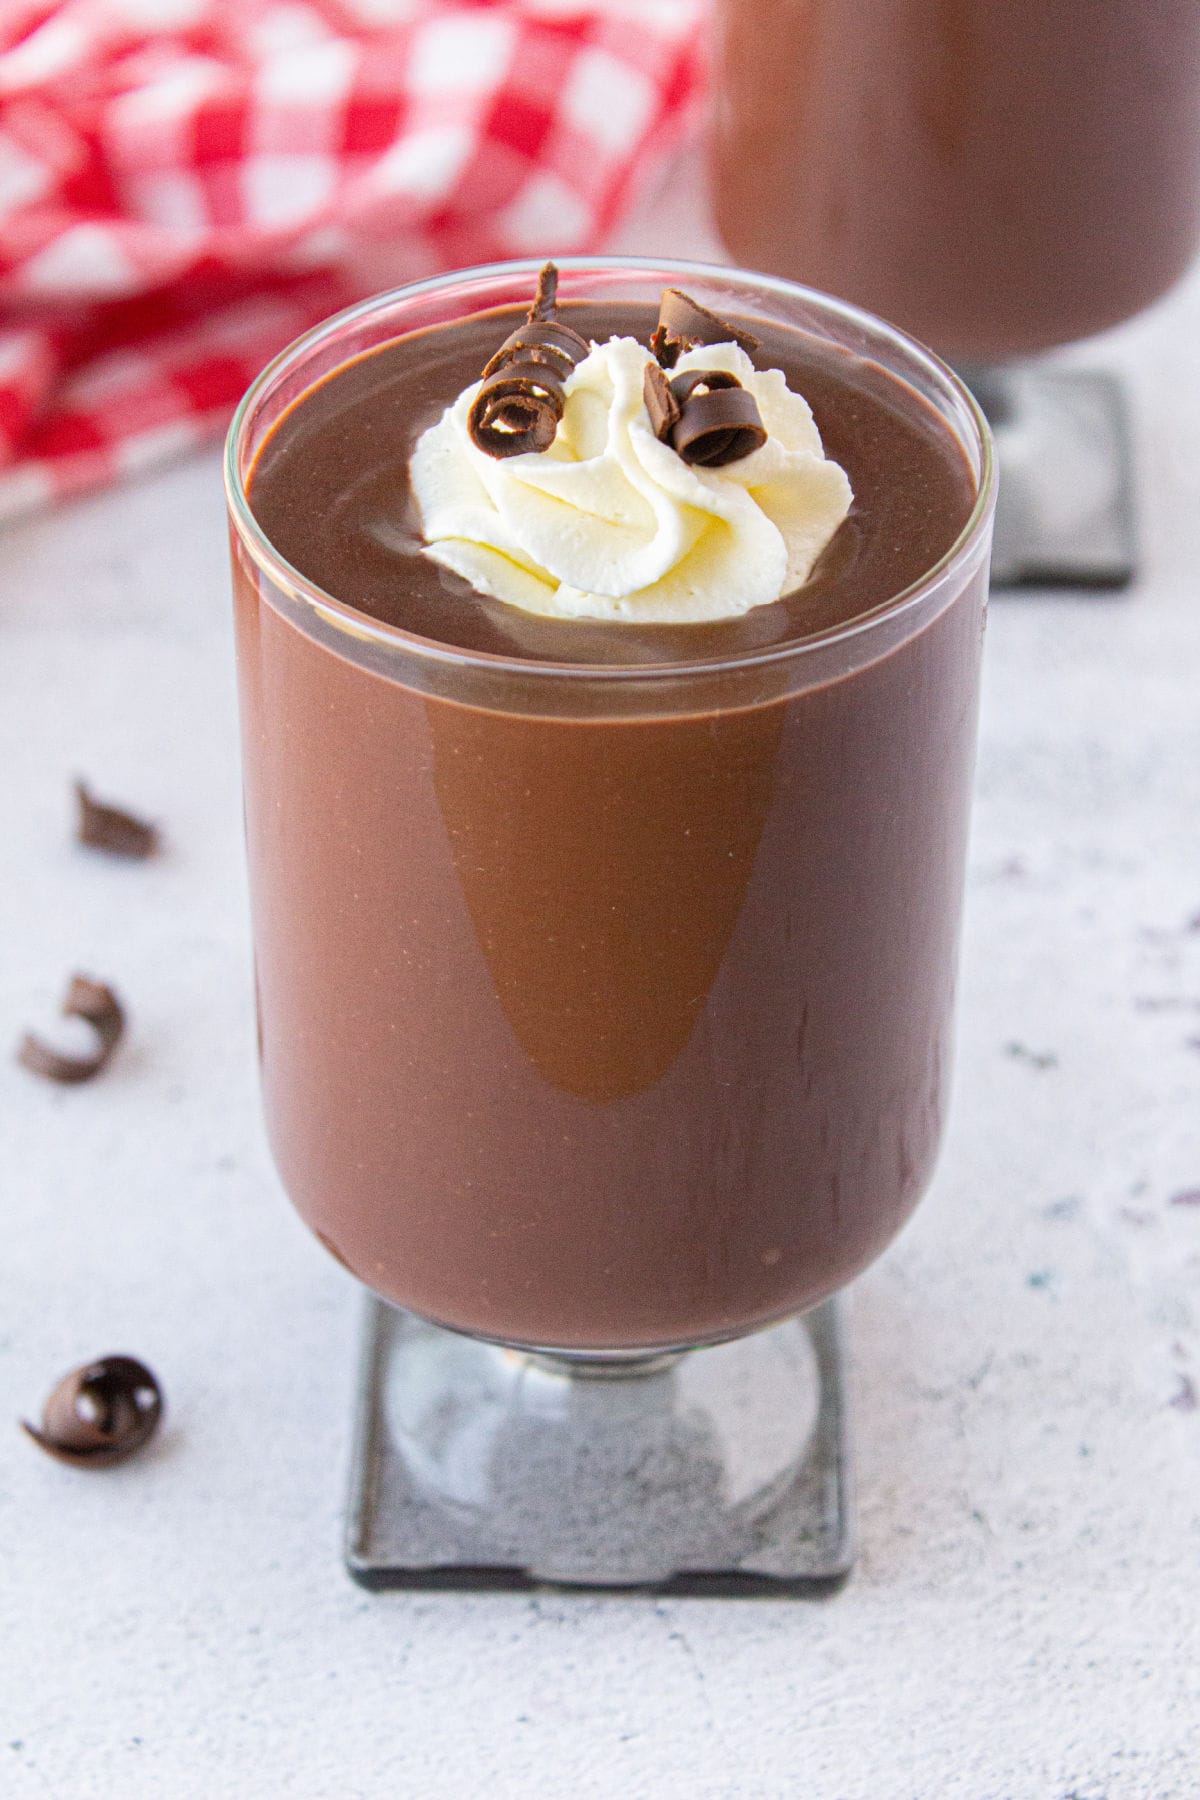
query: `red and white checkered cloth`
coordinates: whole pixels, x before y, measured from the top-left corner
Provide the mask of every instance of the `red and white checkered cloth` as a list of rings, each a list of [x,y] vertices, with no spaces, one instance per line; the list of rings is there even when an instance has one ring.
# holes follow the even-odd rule
[[[701,84],[701,0],[578,0],[20,0],[0,0],[0,517],[110,481],[204,440],[222,427],[254,372],[294,334],[360,294],[444,268],[504,257],[585,251],[599,245],[647,159],[685,115]]]

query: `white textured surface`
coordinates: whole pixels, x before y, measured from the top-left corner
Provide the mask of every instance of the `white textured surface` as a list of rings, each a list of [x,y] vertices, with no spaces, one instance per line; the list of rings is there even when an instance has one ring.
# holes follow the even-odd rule
[[[1173,1404],[1200,1383],[1200,1207],[1170,1204],[1200,1180],[1200,279],[1090,352],[1127,372],[1136,409],[1146,548],[1145,579],[1123,598],[1002,598],[993,610],[969,902],[956,1111],[936,1185],[908,1232],[852,1296],[862,1558],[849,1588],[825,1604],[572,1597],[363,1595],[341,1572],[338,1550],[357,1307],[352,1285],[294,1222],[266,1160],[254,1087],[222,508],[215,455],[0,538],[0,1207],[0,1796],[60,1800],[393,1800],[594,1800],[1190,1800],[1200,1785],[1200,1411]],[[4,1421],[37,1408],[53,1377],[107,1349],[135,1350],[162,1373],[170,1414],[160,1443],[137,1463],[89,1478],[43,1459]],[[13,1066],[4,1048],[28,1022],[47,1027],[74,966],[115,981],[133,1017],[127,1046],[103,1081],[74,1093],[47,1089]],[[165,821],[170,849],[157,865],[113,867],[70,847],[67,784],[73,772]],[[622,247],[702,242],[694,217],[658,201]]]

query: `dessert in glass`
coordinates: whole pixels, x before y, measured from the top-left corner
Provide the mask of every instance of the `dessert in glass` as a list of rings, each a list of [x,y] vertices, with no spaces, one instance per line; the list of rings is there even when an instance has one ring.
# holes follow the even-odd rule
[[[1190,0],[1099,0],[1084,9],[1056,0],[776,0],[717,0],[711,163],[718,230],[737,259],[829,290],[893,319],[965,373],[996,424],[1002,474],[994,576],[1114,581],[1132,573],[1126,434],[1119,394],[1110,377],[1093,370],[1027,368],[1022,359],[1093,334],[1139,313],[1180,278],[1200,243],[1200,9]]]
[[[938,361],[879,320],[782,280],[698,265],[572,258],[554,276],[525,263],[470,270],[382,294],[307,334],[262,373],[233,422],[228,463],[260,1056],[268,1133],[288,1195],[329,1250],[391,1307],[378,1312],[366,1371],[378,1404],[361,1453],[402,1471],[412,1506],[442,1510],[422,1566],[506,1566],[573,1581],[666,1579],[687,1562],[666,1537],[691,1455],[687,1532],[711,1540],[704,1565],[761,1569],[762,1523],[802,1459],[817,1403],[794,1399],[815,1366],[800,1316],[845,1285],[891,1241],[929,1181],[944,1118],[992,496],[987,430],[968,392]],[[537,1504],[570,1510],[600,1464],[610,1485],[562,1528],[542,1515],[510,1544],[513,1512]],[[592,1554],[629,1497],[634,1462],[645,1516]]]

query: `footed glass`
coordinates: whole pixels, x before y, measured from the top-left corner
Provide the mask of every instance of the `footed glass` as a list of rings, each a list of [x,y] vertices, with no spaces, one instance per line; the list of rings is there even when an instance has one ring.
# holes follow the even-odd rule
[[[978,498],[963,531],[933,569],[864,617],[804,640],[715,661],[590,667],[463,651],[376,621],[291,569],[254,519],[250,494],[255,457],[277,423],[324,376],[396,337],[491,307],[528,305],[536,264],[502,264],[417,283],[367,301],[308,333],[263,371],[234,418],[227,459],[261,1067],[268,1132],[287,1193],[327,1248],[377,1295],[368,1312],[347,1546],[350,1570],[366,1583],[520,1581],[785,1588],[837,1578],[852,1555],[844,1399],[833,1296],[884,1249],[926,1188],[940,1141],[950,1067],[953,992],[994,491],[988,429],[968,390],[936,357],[870,315],[785,281],[716,267],[635,259],[564,259],[560,297],[652,301],[673,284],[714,310],[811,333],[899,381],[939,417],[971,467]]]
[[[896,320],[952,362],[972,385],[994,429],[1001,474],[992,583],[1120,586],[1136,569],[1131,442],[1123,391],[1111,371],[1042,356],[1134,317],[1178,281],[1200,246],[1200,10],[1192,0],[1094,0],[1085,7],[1040,0],[716,0],[711,155],[715,214],[720,235],[733,257],[814,282]]]

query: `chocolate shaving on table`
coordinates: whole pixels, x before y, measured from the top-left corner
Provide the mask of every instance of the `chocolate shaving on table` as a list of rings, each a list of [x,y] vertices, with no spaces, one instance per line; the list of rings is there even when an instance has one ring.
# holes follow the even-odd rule
[[[669,379],[655,363],[648,364],[643,384],[646,404],[656,436],[675,450],[686,463],[707,467],[720,467],[746,457],[765,443],[767,436],[755,398],[730,372],[715,370],[687,370]]]
[[[114,1354],[74,1369],[57,1384],[45,1403],[40,1429],[23,1420],[22,1427],[38,1446],[56,1459],[77,1467],[103,1467],[121,1461],[142,1447],[152,1436],[162,1418],[163,1402],[160,1387],[152,1371],[136,1358]]]
[[[557,302],[558,271],[553,263],[546,263],[539,274],[536,295],[523,324],[507,338],[483,370],[480,389],[469,412],[469,432],[476,447],[496,458],[546,450],[552,444],[565,407],[565,383],[575,366],[588,354],[589,345],[581,335],[553,317]]]
[[[87,1057],[57,1051],[31,1032],[25,1035],[17,1051],[17,1060],[31,1072],[61,1084],[77,1084],[91,1079],[101,1071],[115,1050],[124,1029],[124,1013],[116,994],[104,984],[78,974],[72,977],[62,1007],[63,1016],[83,1018],[93,1029],[97,1040],[95,1050]]]
[[[651,351],[662,368],[674,368],[681,353],[697,346],[734,342],[750,355],[761,347],[760,340],[747,331],[735,326],[696,302],[680,290],[668,287],[663,292],[658,323],[650,340]]]
[[[159,833],[154,825],[125,810],[98,800],[90,791],[83,779],[75,779],[74,790],[77,802],[77,837],[79,842],[117,856],[133,859],[144,859],[154,854],[159,845]]]

